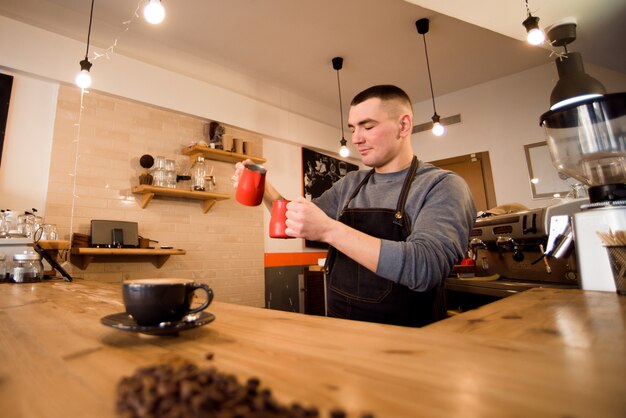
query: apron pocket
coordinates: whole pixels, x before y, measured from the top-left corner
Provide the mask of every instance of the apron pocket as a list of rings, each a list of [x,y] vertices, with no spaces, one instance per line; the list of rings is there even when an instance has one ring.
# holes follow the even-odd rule
[[[355,262],[344,254],[337,252],[336,259],[330,274],[329,288],[342,295],[358,301],[374,303],[380,303],[391,293],[393,284],[390,280],[384,279]]]

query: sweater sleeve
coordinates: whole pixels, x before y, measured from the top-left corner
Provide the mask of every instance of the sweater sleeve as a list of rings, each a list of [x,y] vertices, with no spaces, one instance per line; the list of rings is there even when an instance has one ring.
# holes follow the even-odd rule
[[[468,187],[464,180],[457,175],[449,172],[431,185],[429,190],[419,202],[412,202],[413,207],[405,207],[412,222],[410,234],[406,241],[401,242],[382,240],[377,275],[406,286],[415,291],[426,291],[440,284],[444,278],[448,276],[454,264],[464,257],[469,240],[469,235],[474,223],[476,213],[474,204]]]

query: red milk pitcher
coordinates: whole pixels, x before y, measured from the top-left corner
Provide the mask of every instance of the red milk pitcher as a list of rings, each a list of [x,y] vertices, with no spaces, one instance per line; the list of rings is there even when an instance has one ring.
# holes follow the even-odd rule
[[[259,206],[262,202],[265,186],[265,180],[266,170],[263,166],[256,164],[246,164],[239,180],[236,192],[236,199],[239,203],[250,206]]]

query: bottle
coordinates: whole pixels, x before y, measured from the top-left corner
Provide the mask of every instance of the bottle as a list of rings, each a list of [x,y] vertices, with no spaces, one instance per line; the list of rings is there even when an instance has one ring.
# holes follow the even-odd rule
[[[205,186],[206,166],[204,162],[204,157],[198,156],[196,161],[191,169],[191,190],[198,191],[205,191]]]

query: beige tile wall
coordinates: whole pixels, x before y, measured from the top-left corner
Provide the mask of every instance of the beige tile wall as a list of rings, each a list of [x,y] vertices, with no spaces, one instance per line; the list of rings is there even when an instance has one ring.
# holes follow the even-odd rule
[[[235,170],[233,164],[207,160],[209,167],[213,167],[217,182],[216,192],[229,194],[234,198],[218,202],[204,215],[200,201],[155,197],[144,210],[139,206],[140,196],[130,192],[142,171],[138,159],[144,154],[176,159],[179,164],[189,163],[188,157],[180,155],[181,148],[189,143],[205,139],[203,132],[207,120],[95,92],[86,93],[83,97],[81,110],[81,94],[79,89],[63,85],[59,92],[46,211],[46,223],[56,223],[62,239],[69,239],[70,231],[89,234],[91,219],[120,220],[138,222],[140,235],[160,241],[158,245],[168,245],[186,250],[186,256],[173,256],[158,270],[149,258],[119,258],[95,259],[84,271],[71,264],[70,274],[89,280],[120,282],[128,278],[171,277],[191,278],[207,283],[215,290],[216,300],[255,306],[264,306],[264,287],[263,208],[242,206],[235,201],[230,178]],[[262,156],[262,141],[261,136],[227,126],[226,132],[250,142],[252,155]]]

